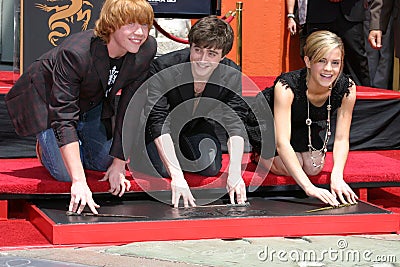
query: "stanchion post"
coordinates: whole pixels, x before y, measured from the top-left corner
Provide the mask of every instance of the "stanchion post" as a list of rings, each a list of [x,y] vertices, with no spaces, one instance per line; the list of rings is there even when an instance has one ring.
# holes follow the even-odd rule
[[[394,60],[393,77],[393,90],[398,91],[400,91],[400,58],[397,58],[395,55]]]
[[[241,68],[242,66],[242,17],[243,3],[241,2],[236,2],[236,6],[237,22],[237,53],[236,62]]]

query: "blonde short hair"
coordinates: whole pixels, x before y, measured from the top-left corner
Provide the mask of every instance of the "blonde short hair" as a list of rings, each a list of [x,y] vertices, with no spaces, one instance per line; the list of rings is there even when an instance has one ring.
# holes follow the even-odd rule
[[[108,43],[110,38],[110,34],[114,32],[123,26],[132,23],[147,24],[149,31],[152,26],[154,18],[154,13],[152,8],[148,1],[144,0],[105,0],[100,13],[99,19],[96,21],[94,30],[96,35]]]
[[[319,30],[321,31],[316,31],[312,33],[307,37],[306,42],[304,48],[304,56],[309,58],[310,63],[314,63],[318,62],[328,53],[337,48],[339,48],[341,52],[341,65],[340,74],[343,70],[343,61],[345,52],[344,51],[344,46],[341,38],[334,33],[326,30]],[[310,74],[308,68],[307,73],[308,77]]]

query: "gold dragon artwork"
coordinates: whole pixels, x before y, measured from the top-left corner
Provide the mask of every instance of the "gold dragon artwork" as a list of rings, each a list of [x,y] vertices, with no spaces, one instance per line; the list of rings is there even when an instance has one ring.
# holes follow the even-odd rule
[[[62,5],[50,6],[45,4],[37,3],[36,2],[35,7],[47,12],[55,11],[48,20],[48,26],[51,31],[48,36],[48,40],[53,46],[57,46],[58,40],[69,35],[71,30],[69,24],[74,23],[74,17],[76,14],[76,21],[83,21],[82,27],[82,31],[87,29],[89,23],[91,18],[91,8],[94,6],[89,1],[79,0],[70,0],[71,4],[67,5]],[[47,2],[55,2],[61,0],[47,0]]]

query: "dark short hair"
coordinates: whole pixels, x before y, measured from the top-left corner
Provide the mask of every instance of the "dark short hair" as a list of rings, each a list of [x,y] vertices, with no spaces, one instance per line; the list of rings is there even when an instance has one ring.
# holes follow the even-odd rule
[[[191,45],[194,43],[200,47],[222,49],[222,57],[229,53],[233,45],[234,33],[230,25],[225,21],[215,16],[208,16],[198,20],[191,28],[188,36],[189,44]]]

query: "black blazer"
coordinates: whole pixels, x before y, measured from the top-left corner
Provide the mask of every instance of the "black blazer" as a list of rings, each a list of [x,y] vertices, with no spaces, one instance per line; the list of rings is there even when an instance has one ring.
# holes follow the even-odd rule
[[[163,134],[168,133],[175,139],[179,132],[189,135],[200,133],[208,133],[215,136],[214,125],[208,120],[221,118],[220,122],[227,131],[230,136],[238,135],[245,138],[245,129],[242,121],[245,117],[247,113],[247,107],[241,96],[241,75],[240,68],[235,63],[228,59],[223,59],[215,70],[210,78],[200,99],[197,109],[193,114],[194,97],[193,78],[191,73],[189,55],[189,49],[183,49],[160,57],[152,62],[149,73],[151,76],[147,82],[148,88],[148,97],[145,110],[146,121],[147,125],[146,130],[146,141],[149,142]],[[220,114],[211,114],[216,111]],[[220,105],[221,109],[217,109]]]
[[[306,23],[328,23],[332,22],[339,16],[343,15],[345,19],[351,22],[360,22],[365,20],[365,13],[364,0],[344,0],[340,2],[336,3],[328,0],[308,0],[307,6],[307,10]]]
[[[17,133],[21,135],[32,135],[49,128],[53,128],[59,145],[61,146],[78,140],[76,129],[77,122],[80,114],[89,110],[103,101],[103,108],[102,119],[109,119],[115,115],[115,127],[110,155],[123,159],[122,142],[122,125],[125,111],[132,97],[139,87],[147,77],[149,66],[156,52],[156,40],[150,36],[136,54],[127,53],[125,57],[119,74],[112,90],[106,100],[105,94],[110,66],[108,52],[106,45],[103,41],[94,35],[92,29],[71,35],[58,46],[47,52],[34,62],[18,80],[5,97],[7,108]],[[121,88],[121,96],[117,108],[114,107],[114,98]]]

